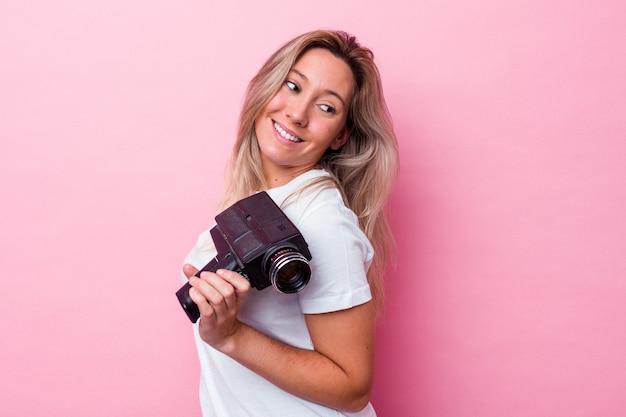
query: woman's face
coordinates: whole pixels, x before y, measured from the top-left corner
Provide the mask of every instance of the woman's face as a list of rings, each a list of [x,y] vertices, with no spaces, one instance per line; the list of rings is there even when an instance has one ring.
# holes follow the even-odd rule
[[[339,149],[349,137],[345,131],[346,120],[354,85],[353,73],[345,62],[324,49],[316,48],[308,51],[295,63],[283,84],[255,119],[255,129],[260,149],[265,178],[270,188],[285,184],[298,175],[315,167],[327,149]]]

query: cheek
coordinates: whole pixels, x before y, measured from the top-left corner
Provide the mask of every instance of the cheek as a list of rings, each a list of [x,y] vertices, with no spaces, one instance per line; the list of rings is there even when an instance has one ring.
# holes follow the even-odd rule
[[[278,110],[281,106],[280,101],[277,97],[277,94],[268,101],[257,116],[255,120],[255,129],[258,135],[258,129],[264,125],[262,120],[265,120]]]
[[[339,122],[332,122],[324,126],[324,136],[328,139],[326,140],[331,141],[335,139],[340,136],[345,126],[344,122],[337,123]]]
[[[263,109],[262,113],[270,113],[275,112],[283,108],[284,108],[286,100],[285,99],[284,94],[281,94],[280,89],[267,103]]]

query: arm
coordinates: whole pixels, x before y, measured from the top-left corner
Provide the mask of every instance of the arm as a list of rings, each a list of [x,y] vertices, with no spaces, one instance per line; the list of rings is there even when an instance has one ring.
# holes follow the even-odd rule
[[[201,338],[207,343],[291,394],[335,409],[354,412],[363,409],[369,400],[373,377],[374,345],[374,313],[370,302],[345,310],[325,314],[305,315],[314,350],[298,349],[273,339],[238,321],[236,317],[239,306],[249,288],[249,283],[240,275],[231,271],[222,270],[215,274],[205,271],[200,279],[190,279],[195,290],[189,293],[198,306],[202,315],[199,326]],[[194,276],[195,268],[186,265],[185,272],[188,277]]]

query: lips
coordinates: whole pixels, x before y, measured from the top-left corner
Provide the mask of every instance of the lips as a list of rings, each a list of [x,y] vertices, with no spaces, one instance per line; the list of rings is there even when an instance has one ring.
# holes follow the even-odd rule
[[[277,122],[273,122],[274,129],[276,130],[281,137],[291,142],[298,143],[303,141],[303,140],[296,136],[288,132],[280,126]]]

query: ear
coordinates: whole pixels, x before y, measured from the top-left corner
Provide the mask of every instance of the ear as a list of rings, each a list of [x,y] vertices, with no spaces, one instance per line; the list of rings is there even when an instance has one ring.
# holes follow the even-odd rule
[[[344,128],[341,134],[331,143],[330,148],[334,151],[336,151],[340,149],[348,140],[352,131],[352,128],[346,128],[348,127]]]

